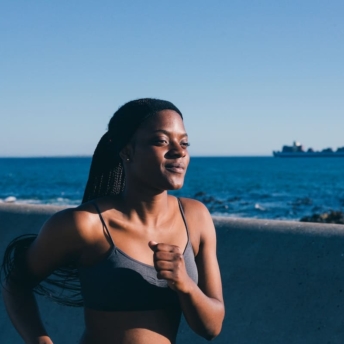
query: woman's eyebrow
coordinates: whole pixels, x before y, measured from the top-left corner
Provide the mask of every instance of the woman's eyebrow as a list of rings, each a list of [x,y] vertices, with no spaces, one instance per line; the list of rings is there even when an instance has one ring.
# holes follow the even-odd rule
[[[165,134],[168,135],[172,134],[173,132],[168,131],[163,129],[157,129],[159,130],[155,130],[154,133],[160,132]],[[188,137],[188,135],[185,131],[184,133],[181,133],[180,136],[184,137]]]

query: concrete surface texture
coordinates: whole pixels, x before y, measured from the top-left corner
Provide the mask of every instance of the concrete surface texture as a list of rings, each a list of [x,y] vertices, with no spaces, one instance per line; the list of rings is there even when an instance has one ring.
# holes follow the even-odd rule
[[[217,232],[218,246],[217,252],[221,270],[226,308],[226,315],[222,332],[213,343],[254,344],[276,344],[280,343],[299,344],[317,343],[322,344],[340,344],[344,342],[344,226],[265,220],[224,218],[214,217]],[[1,258],[7,244],[16,236],[26,233],[36,233],[49,216],[62,208],[50,206],[0,204],[0,252]],[[77,343],[83,330],[82,309],[62,307],[39,297],[41,313],[48,330],[55,343]],[[0,343],[16,344],[22,341],[12,326],[7,316],[2,302],[0,302]],[[207,342],[191,331],[183,320],[177,342],[201,344]]]

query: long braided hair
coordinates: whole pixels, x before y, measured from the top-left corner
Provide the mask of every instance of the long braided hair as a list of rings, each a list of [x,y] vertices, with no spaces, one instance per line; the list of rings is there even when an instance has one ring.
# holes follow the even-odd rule
[[[93,154],[89,175],[82,201],[84,203],[106,195],[120,195],[125,186],[125,178],[122,160],[119,153],[129,143],[139,126],[149,117],[163,110],[172,110],[176,112],[183,118],[182,114],[177,107],[170,102],[151,98],[144,98],[131,101],[125,104],[117,110],[110,120],[107,131],[101,138]],[[27,234],[15,238],[6,248],[1,268],[1,272],[7,282],[33,287],[33,291],[37,294],[45,296],[59,304],[77,307],[83,306],[83,300],[81,296],[81,291],[76,262],[69,262],[67,266],[58,267],[48,278],[36,285],[30,276],[26,264],[26,252],[38,234]]]

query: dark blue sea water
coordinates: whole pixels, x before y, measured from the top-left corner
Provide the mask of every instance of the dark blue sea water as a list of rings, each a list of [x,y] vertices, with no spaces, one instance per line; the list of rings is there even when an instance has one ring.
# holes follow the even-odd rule
[[[303,216],[332,209],[337,210],[344,210],[344,158],[286,158],[282,159],[266,157],[246,157],[198,158],[194,157],[191,161],[183,189],[172,193],[181,196],[196,198],[204,202],[212,214],[228,216],[298,220]],[[0,201],[4,201],[9,197],[15,197],[17,203],[36,203],[66,205],[76,205],[80,203],[88,175],[91,158],[0,158]]]

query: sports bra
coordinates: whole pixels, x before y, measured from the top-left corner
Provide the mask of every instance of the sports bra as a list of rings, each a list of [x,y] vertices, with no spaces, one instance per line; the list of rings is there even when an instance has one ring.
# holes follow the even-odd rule
[[[116,247],[99,209],[94,201],[94,205],[98,213],[103,226],[112,243],[112,248],[104,259],[92,266],[82,267],[78,267],[81,287],[81,292],[84,302],[84,306],[91,309],[105,311],[134,311],[163,309],[171,307],[180,308],[179,300],[176,292],[169,287],[166,280],[157,278],[157,272],[153,266],[141,262],[131,257],[121,250]],[[178,198],[179,209],[184,222],[187,234],[187,243],[183,254],[187,272],[191,279],[197,284],[198,280],[198,272],[186,222],[183,208]]]

